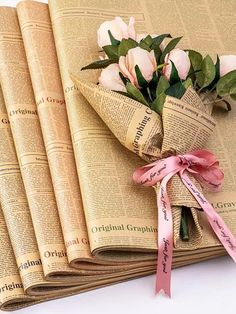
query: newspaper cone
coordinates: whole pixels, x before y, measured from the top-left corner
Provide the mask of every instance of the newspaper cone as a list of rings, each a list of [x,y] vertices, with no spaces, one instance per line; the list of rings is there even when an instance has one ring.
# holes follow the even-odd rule
[[[185,96],[185,102],[181,100],[168,96],[164,106],[162,118],[149,108],[138,102],[120,94],[86,81],[71,74],[71,77],[78,89],[120,142],[123,145],[144,159],[150,161],[178,153],[181,154],[193,150],[204,148],[207,140],[211,134],[215,125],[214,121],[209,114],[205,112],[205,107],[200,98],[193,89],[188,89]],[[174,243],[176,247],[190,249],[196,248],[201,240],[202,234],[200,225],[198,221],[198,214],[196,208],[200,208],[199,205],[182,183],[177,174],[172,180],[168,193],[172,206],[174,221]],[[190,230],[190,241],[184,243],[180,237],[180,232],[181,210],[182,206],[190,207],[192,216]],[[157,185],[156,189],[158,193],[159,188]],[[200,187],[197,182],[196,185]],[[192,102],[195,104],[193,107]]]
[[[73,75],[70,76],[82,94],[120,142],[123,145],[130,150],[137,154],[144,159],[148,161],[155,160],[160,157],[163,134],[161,117],[156,113],[146,106],[132,99],[89,82],[87,82]]]
[[[209,108],[204,104],[196,92],[190,87],[186,92],[181,100],[171,97],[167,97],[163,110],[162,117],[164,134],[161,152],[162,156],[166,156],[174,154],[185,154],[192,151],[205,148],[208,140],[214,130],[216,124],[213,118],[211,117]],[[171,181],[171,185],[169,185],[168,193],[172,206],[175,227],[174,230],[175,247],[182,248],[196,248],[200,242],[202,237],[202,233],[198,218],[198,213],[199,205],[183,184],[178,175],[175,175]],[[187,242],[183,242],[180,237],[180,226],[182,205],[191,209],[191,213],[190,240]],[[192,181],[201,192],[201,187],[198,181],[190,174],[189,175]]]
[[[164,134],[161,152],[162,156],[182,154],[205,148],[208,140],[212,134],[216,125],[214,119],[209,114],[204,111],[205,107],[203,103],[201,108],[198,103],[195,107],[195,103],[187,103],[188,97],[188,93],[191,93],[191,99],[192,97],[192,90],[187,90],[184,97],[185,101],[168,96],[164,105],[162,116]],[[169,194],[172,205],[181,206],[200,208],[200,206],[189,192],[183,185],[178,175],[177,175],[172,178],[172,183],[169,190]],[[201,189],[200,184],[191,175],[191,179],[198,188]],[[194,92],[197,96],[196,92]]]

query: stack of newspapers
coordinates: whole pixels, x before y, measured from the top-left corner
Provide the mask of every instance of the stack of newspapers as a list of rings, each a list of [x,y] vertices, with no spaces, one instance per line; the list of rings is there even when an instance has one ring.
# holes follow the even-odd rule
[[[156,272],[157,244],[157,208],[155,191],[132,183],[132,175],[135,169],[144,164],[142,160],[122,146],[79,92],[70,78],[71,73],[82,76],[90,82],[97,82],[99,71],[81,72],[81,68],[95,59],[98,51],[96,31],[101,22],[120,16],[125,20],[133,15],[139,33],[170,33],[174,36],[185,33],[184,47],[190,46],[203,52],[235,54],[235,18],[229,6],[222,10],[220,1],[183,1],[121,0],[109,1],[49,0],[49,5],[33,1],[21,1],[16,8],[0,7],[0,206],[0,305],[2,310],[12,310],[44,301],[87,291],[126,280],[150,274]],[[236,236],[236,144],[235,140],[236,124],[236,111],[233,105],[232,110],[223,122],[220,114],[214,116],[218,122],[214,140],[209,141],[208,146],[219,158],[226,177],[223,191],[210,196],[212,204]],[[174,218],[174,248],[173,267],[179,267],[226,254],[225,250],[217,239],[204,214],[199,210],[190,225],[190,238],[187,242],[181,239],[179,216]]]

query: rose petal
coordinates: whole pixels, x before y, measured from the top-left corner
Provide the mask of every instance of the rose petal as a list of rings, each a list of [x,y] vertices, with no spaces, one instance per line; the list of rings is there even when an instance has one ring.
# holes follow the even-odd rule
[[[119,72],[121,72],[120,68],[118,64],[112,64],[110,65],[104,69],[102,71],[99,78],[99,84],[108,89],[112,90],[125,92],[126,90],[125,86],[121,79],[119,75]]]

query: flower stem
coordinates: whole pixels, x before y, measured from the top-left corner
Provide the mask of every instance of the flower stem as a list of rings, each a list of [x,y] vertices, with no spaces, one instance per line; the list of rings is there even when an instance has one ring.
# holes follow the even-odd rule
[[[180,233],[181,237],[183,241],[188,241],[189,239],[189,231],[188,220],[188,216],[189,208],[188,208],[184,206],[182,206],[181,218]]]
[[[210,93],[213,92],[216,87],[216,84],[214,84],[214,85],[210,90],[206,91],[206,93],[202,100],[204,102],[207,98]]]
[[[220,99],[226,104],[228,112],[229,111],[231,111],[232,110],[231,105],[228,101],[223,98]]]
[[[218,103],[216,102],[224,102],[226,104],[228,112],[229,111],[230,111],[232,110],[231,105],[228,101],[223,98],[224,97],[217,96],[217,98],[213,101],[206,103],[206,105]]]

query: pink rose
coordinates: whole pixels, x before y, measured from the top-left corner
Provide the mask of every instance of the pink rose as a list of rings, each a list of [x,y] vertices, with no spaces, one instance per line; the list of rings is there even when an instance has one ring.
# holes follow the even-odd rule
[[[121,56],[119,59],[119,64],[122,74],[130,80],[132,84],[133,84],[138,88],[140,88],[138,82],[136,75],[135,68],[137,64],[139,68],[144,78],[145,78],[147,82],[151,81],[152,77],[153,77],[153,73],[156,69],[157,66],[154,51],[149,52],[146,50],[139,47],[137,47],[129,50],[126,56]]]
[[[236,55],[224,55],[219,57],[220,61],[220,77],[224,76],[226,74],[231,71],[236,70]]]
[[[189,72],[191,64],[187,53],[184,51],[178,48],[175,48],[166,55],[164,62],[168,64],[163,68],[163,73],[167,80],[170,80],[170,77],[172,69],[172,63],[170,62],[171,60],[174,64],[178,72],[180,79],[185,80]]]
[[[132,16],[129,21],[129,25],[128,25],[119,17],[115,17],[115,19],[110,21],[103,22],[100,26],[97,32],[98,40],[98,46],[102,48],[102,47],[107,45],[111,45],[111,41],[108,32],[109,29],[114,38],[121,41],[124,37],[126,39],[130,38],[135,39],[136,35],[134,27],[134,19]]]
[[[119,75],[119,72],[121,72],[119,65],[114,63],[110,65],[104,69],[102,71],[99,78],[99,84],[108,89],[117,91],[121,91],[126,92],[126,90],[125,86],[122,81]]]

